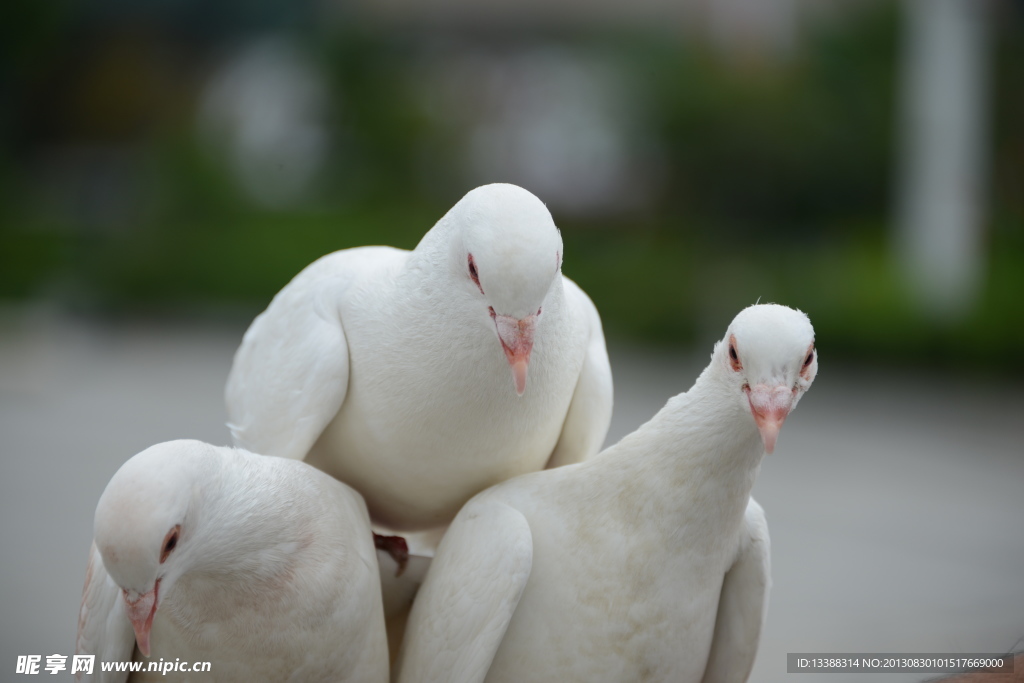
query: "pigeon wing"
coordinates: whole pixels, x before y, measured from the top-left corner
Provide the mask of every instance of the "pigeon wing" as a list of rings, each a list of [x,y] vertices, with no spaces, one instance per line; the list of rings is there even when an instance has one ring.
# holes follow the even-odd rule
[[[527,520],[518,510],[498,501],[477,499],[470,502],[459,514],[445,535],[413,605],[398,663],[398,682],[403,683],[446,681],[453,683],[481,683],[485,678],[528,580],[532,565],[532,537]]]
[[[125,683],[129,675],[128,671],[114,672],[101,672],[101,662],[126,662],[132,660],[135,643],[135,636],[121,599],[121,591],[107,573],[98,549],[92,543],[80,611],[76,641],[76,654],[95,656],[92,675],[76,672],[76,681],[92,681],[98,683]]]
[[[335,252],[316,261],[301,272],[275,296],[268,308],[253,321],[235,356],[225,392],[230,428],[235,445],[260,454],[303,459],[329,422],[335,417],[345,398],[349,374],[348,348],[339,303],[349,293],[353,283],[403,257],[407,252],[387,247],[363,247]]]
[[[551,468],[583,461],[597,453],[601,448],[608,431],[612,414],[613,396],[612,374],[599,315],[593,303],[580,287],[567,278],[563,278],[565,286],[567,304],[573,309],[575,314],[584,317],[587,334],[585,358],[563,426],[560,437],[546,467]]]
[[[770,588],[770,546],[767,524],[763,509],[751,498],[747,506],[737,559],[725,576],[719,603],[711,650],[702,683],[741,683],[747,680],[752,669],[765,616]]]

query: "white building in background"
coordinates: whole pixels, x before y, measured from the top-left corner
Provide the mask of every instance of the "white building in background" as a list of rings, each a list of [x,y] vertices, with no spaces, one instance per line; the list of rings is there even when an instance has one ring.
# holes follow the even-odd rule
[[[469,186],[499,181],[514,182],[535,192],[557,211],[575,215],[592,215],[643,208],[659,184],[658,163],[653,144],[645,144],[642,104],[622,74],[590,53],[563,47],[529,45],[514,49],[492,50],[467,44],[461,48],[427,55],[418,78],[420,100],[438,128],[451,130],[445,141],[452,145],[462,174],[461,182]],[[436,156],[440,150],[424,150],[424,157]]]
[[[306,197],[327,159],[331,138],[328,127],[329,94],[325,80],[297,45],[282,37],[265,37],[243,45],[229,54],[222,64],[212,72],[202,92],[198,112],[198,128],[206,146],[219,154],[239,185],[253,202],[268,208],[281,208],[296,204]]]
[[[642,93],[631,90],[629,80],[589,51],[539,39],[516,42],[515,34],[543,36],[546,30],[630,27],[704,41],[741,65],[770,67],[787,60],[798,51],[802,22],[842,14],[844,8],[875,0],[727,0],[491,0],[324,0],[326,16],[336,11],[336,22],[356,21],[379,30],[442,36],[440,49],[424,51],[421,77],[423,100],[436,125],[458,127],[458,133],[445,138],[446,149],[423,149],[425,183],[439,182],[432,159],[455,155],[465,171],[460,181],[468,185],[501,180],[518,183],[541,196],[558,212],[597,217],[613,212],[642,210],[663,191],[664,165],[657,140],[651,139]]]

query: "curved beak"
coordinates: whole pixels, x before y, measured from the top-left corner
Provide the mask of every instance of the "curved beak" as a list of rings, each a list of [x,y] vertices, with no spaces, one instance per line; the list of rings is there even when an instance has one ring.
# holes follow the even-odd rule
[[[751,411],[765,447],[765,451],[769,454],[773,453],[779,432],[792,407],[794,395],[792,388],[784,385],[772,387],[763,384],[759,384],[746,389]]]
[[[139,650],[146,656],[150,656],[150,635],[153,619],[159,603],[159,597],[158,593],[160,581],[158,578],[152,591],[141,594],[134,593],[134,598],[129,597],[129,591],[122,591],[128,617],[132,624]]]
[[[521,397],[525,391],[530,357],[532,350],[537,319],[537,314],[532,314],[520,320],[510,316],[496,314],[492,309],[491,314],[496,326],[498,336],[513,374],[516,392]]]

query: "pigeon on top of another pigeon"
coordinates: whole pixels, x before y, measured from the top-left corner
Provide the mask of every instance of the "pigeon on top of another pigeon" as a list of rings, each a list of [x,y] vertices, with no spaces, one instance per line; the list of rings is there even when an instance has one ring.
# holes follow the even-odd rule
[[[237,352],[225,392],[234,444],[259,453],[303,459],[352,486],[364,496],[374,523],[404,533],[446,525],[469,498],[481,490],[516,475],[584,460],[599,450],[609,426],[612,401],[611,373],[598,312],[584,292],[561,274],[564,247],[548,210],[534,195],[514,185],[496,184],[473,189],[430,229],[412,252],[378,246],[346,249],[321,258],[299,273],[253,322]]]

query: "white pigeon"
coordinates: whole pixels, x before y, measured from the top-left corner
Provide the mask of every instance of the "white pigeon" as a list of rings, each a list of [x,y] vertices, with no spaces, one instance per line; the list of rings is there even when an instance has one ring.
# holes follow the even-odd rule
[[[263,681],[300,681],[304,683],[387,682],[390,673],[377,562],[365,504],[356,491],[303,463],[183,439],[156,445],[129,459],[114,475],[96,506],[94,537],[81,606],[76,652],[96,655],[92,676],[78,675],[78,680],[131,683],[212,680],[224,683]],[[102,662],[143,662],[143,673],[101,672]],[[209,672],[163,671],[163,664],[210,662]],[[150,662],[158,664],[158,671],[144,673]]]
[[[299,273],[252,323],[235,357],[225,393],[234,444],[259,453],[305,460],[357,489],[365,498],[373,521],[390,530],[414,531],[445,526],[473,494],[516,475],[584,460],[598,451],[608,430],[612,401],[611,373],[598,312],[583,290],[561,274],[563,243],[547,209],[534,195],[514,185],[492,184],[470,191],[424,237],[412,252],[386,247],[363,247],[339,251],[321,258]]]
[[[671,399],[655,417],[618,443],[585,463],[519,477],[479,494],[460,511],[442,540],[413,606],[399,659],[397,680],[403,683],[442,681],[453,683],[662,681],[676,683],[745,682],[753,663],[766,608],[769,585],[769,540],[763,510],[749,497],[765,451],[772,452],[780,426],[815,377],[817,365],[811,324],[804,314],[779,305],[757,305],[740,312],[713,353],[711,362],[690,390]]]

